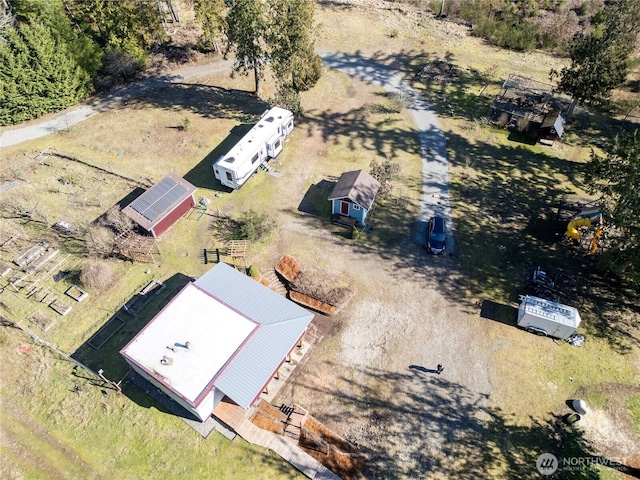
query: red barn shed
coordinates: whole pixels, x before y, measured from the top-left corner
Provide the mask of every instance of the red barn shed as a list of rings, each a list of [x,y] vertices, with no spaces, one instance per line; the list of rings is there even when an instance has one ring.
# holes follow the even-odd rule
[[[175,222],[195,205],[194,194],[197,188],[174,173],[170,173],[159,182],[141,195],[123,209],[123,212],[143,229],[155,237],[159,237],[163,233]]]

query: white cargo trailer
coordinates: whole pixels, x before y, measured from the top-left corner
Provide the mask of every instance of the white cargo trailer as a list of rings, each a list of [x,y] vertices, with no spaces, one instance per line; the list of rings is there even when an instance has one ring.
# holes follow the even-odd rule
[[[523,296],[519,307],[518,314],[517,325],[533,333],[552,337],[570,341],[573,334],[574,335],[581,322],[579,312],[573,307],[554,302],[534,296]]]
[[[282,151],[284,138],[293,130],[293,113],[287,110],[279,107],[273,107],[262,115],[257,124],[252,127],[250,131],[239,140],[229,152],[219,158],[213,166],[214,175],[223,185],[235,189],[240,188],[261,165],[266,163],[269,158],[274,158]]]

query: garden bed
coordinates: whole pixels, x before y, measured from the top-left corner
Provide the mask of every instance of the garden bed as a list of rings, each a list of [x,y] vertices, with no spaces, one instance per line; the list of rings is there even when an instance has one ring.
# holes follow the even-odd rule
[[[323,425],[312,418],[308,418],[304,424],[300,435],[299,445],[303,450],[328,468],[344,480],[359,478],[366,462],[366,457],[353,445],[349,442],[328,429]]]
[[[27,317],[30,322],[39,327],[42,331],[46,331],[50,329],[54,324],[54,320],[53,320],[42,312],[37,311],[32,313]]]
[[[54,300],[49,306],[55,311],[62,316],[64,316],[68,314],[72,309],[71,305],[68,304],[60,300]]]
[[[70,286],[65,293],[76,301],[81,302],[87,298],[88,297],[88,293],[80,288],[76,286]]]
[[[306,295],[296,291],[291,290],[289,294],[290,299],[301,305],[322,313],[329,315],[334,314],[336,311],[337,307],[323,302],[319,300]]]

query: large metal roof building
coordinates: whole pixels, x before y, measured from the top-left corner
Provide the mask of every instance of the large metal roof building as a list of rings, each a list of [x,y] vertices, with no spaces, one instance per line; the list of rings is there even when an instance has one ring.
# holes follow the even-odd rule
[[[121,350],[121,354],[134,370],[162,390],[173,399],[202,420],[206,419],[225,395],[243,408],[249,408],[254,403],[290,353],[300,341],[314,315],[226,264],[220,263],[194,282],[186,285],[166,307],[160,312]]]

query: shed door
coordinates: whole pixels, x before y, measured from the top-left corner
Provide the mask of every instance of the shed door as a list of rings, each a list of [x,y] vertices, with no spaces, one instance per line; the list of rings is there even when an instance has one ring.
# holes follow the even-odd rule
[[[344,215],[348,215],[349,213],[349,203],[347,202],[342,201],[341,204],[341,214]]]

